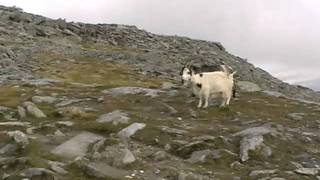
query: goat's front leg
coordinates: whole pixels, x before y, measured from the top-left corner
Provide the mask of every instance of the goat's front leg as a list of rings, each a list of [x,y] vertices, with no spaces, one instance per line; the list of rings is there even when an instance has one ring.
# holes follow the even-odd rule
[[[208,103],[210,94],[211,93],[207,92],[204,94],[205,103],[203,107],[203,108],[207,108],[208,107]]]
[[[200,92],[199,97],[199,102],[197,107],[200,108],[201,108],[202,104],[202,96]]]

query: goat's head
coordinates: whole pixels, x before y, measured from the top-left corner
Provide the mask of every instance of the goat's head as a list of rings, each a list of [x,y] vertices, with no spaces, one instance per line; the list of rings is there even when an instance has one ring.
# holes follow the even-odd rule
[[[180,73],[181,79],[182,79],[182,83],[184,86],[188,84],[191,79],[192,74],[194,73],[191,67],[191,61],[188,61],[183,67]]]

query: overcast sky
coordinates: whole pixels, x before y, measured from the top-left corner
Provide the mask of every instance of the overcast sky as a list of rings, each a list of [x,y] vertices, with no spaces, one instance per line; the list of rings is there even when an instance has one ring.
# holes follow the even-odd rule
[[[280,79],[290,82],[294,82],[319,78],[320,72],[320,0],[314,0],[196,0],[84,0],[0,0],[0,4],[12,6],[15,5],[24,9],[24,11],[42,15],[53,18],[64,18],[68,21],[77,21],[93,23],[111,23],[135,25],[151,32],[161,34],[188,36],[192,38],[202,39],[221,42],[229,52],[244,58],[255,65],[264,69]]]

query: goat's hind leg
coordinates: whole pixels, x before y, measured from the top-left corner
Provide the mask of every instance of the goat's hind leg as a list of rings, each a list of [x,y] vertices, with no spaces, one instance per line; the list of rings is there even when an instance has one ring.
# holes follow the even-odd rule
[[[226,107],[224,106],[228,103],[228,99],[226,93],[222,93],[222,102],[219,107]]]
[[[199,97],[199,102],[197,107],[200,108],[201,108],[202,104],[202,96],[200,92]]]

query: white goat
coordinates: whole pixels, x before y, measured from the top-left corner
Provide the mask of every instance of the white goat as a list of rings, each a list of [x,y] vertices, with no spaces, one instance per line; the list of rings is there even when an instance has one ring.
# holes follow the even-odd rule
[[[182,80],[184,85],[191,81],[192,86],[192,89],[195,95],[199,96],[199,103],[197,107],[200,108],[202,105],[202,101],[204,97],[205,101],[203,108],[206,108],[208,105],[208,101],[210,97],[216,97],[217,95],[221,95],[223,100],[220,106],[230,105],[229,104],[232,94],[234,82],[233,81],[233,75],[236,73],[229,74],[228,72],[222,71],[208,72],[196,74],[190,69],[185,67],[182,72]]]

